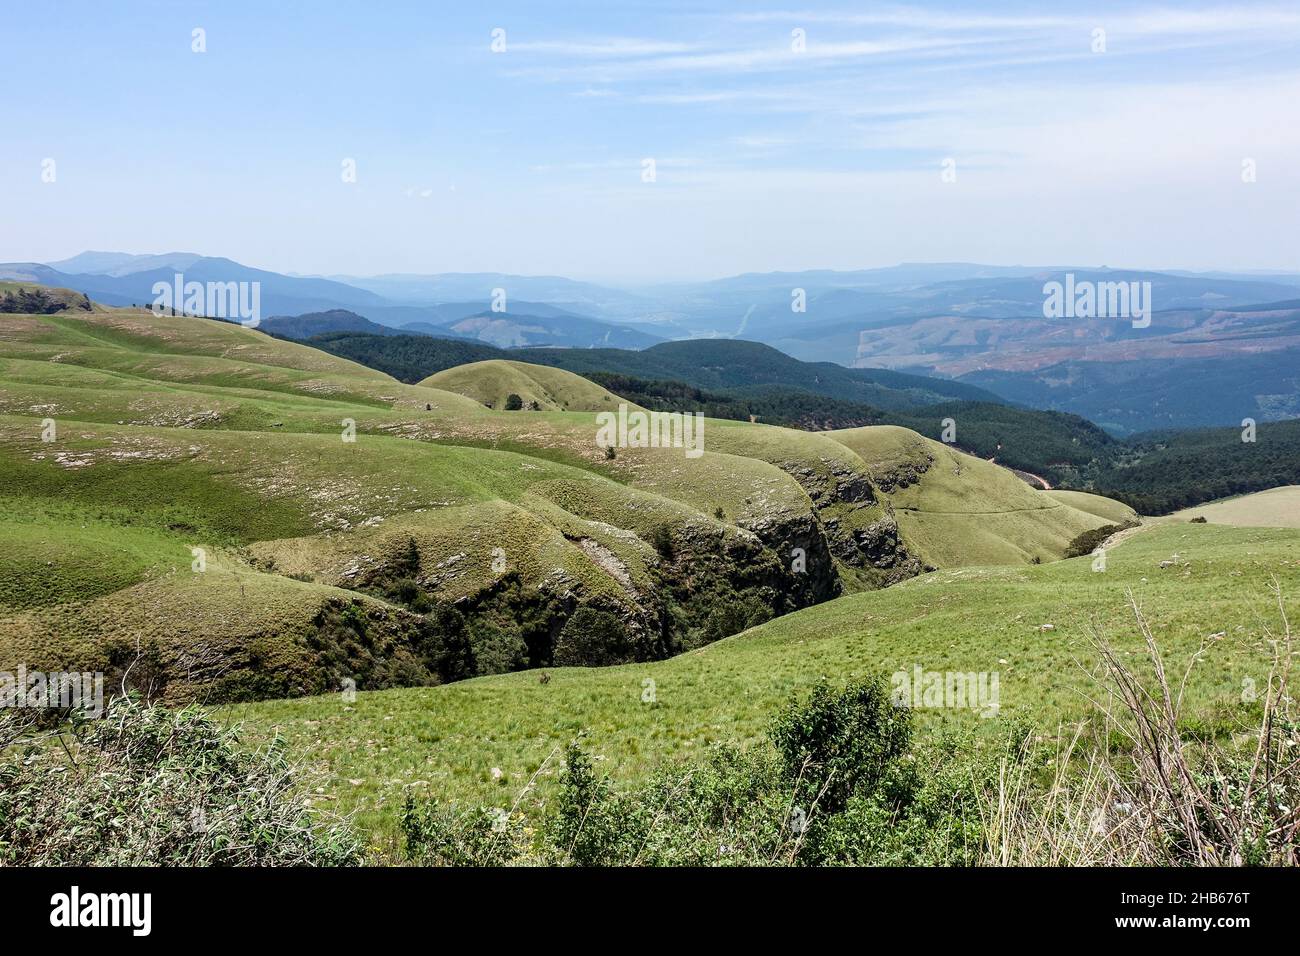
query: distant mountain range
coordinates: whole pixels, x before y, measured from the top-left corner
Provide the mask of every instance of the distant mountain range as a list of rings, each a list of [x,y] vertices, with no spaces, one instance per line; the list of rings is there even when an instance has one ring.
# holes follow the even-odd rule
[[[270,314],[297,314],[341,308],[368,310],[385,305],[387,301],[370,292],[326,279],[293,277],[249,267],[225,258],[202,257],[194,258],[183,254],[143,257],[129,264],[109,253],[86,253],[65,262],[76,262],[86,256],[106,264],[110,271],[71,273],[40,263],[9,263],[0,265],[0,278],[37,282],[41,284],[74,289],[108,305],[149,305],[154,299],[153,287],[156,282],[173,283],[178,272],[183,274],[186,281],[209,282],[260,282],[261,309]]]
[[[276,318],[282,333],[292,338],[338,329],[340,323],[359,331],[367,327],[341,317],[315,318],[345,310],[376,326],[474,339],[506,347],[544,345],[579,348],[596,347],[642,348],[663,340],[663,336],[627,323],[601,321],[548,302],[527,300],[520,291],[531,287],[556,290],[545,281],[502,276],[460,277],[438,284],[444,298],[427,298],[416,304],[406,295],[385,296],[365,288],[325,278],[293,276],[252,268],[230,260],[185,253],[146,255],[91,251],[51,264],[29,262],[0,264],[0,278],[76,290],[108,305],[149,305],[154,299],[154,283],[172,283],[178,272],[189,282],[260,282],[261,311]],[[505,289],[505,310],[493,311],[496,289]],[[280,321],[289,315],[314,317],[295,326]]]
[[[762,342],[798,359],[901,371],[956,379],[1021,403],[1086,415],[1118,434],[1155,428],[1226,425],[1251,416],[1264,421],[1300,415],[1295,363],[1300,345],[1300,275],[1170,271],[1154,272],[1071,266],[993,266],[970,263],[916,263],[854,271],[814,270],[741,275],[714,280],[619,288],[556,276],[518,276],[500,273],[388,274],[370,277],[289,275],[251,268],[231,260],[181,252],[152,255],[91,251],[58,262],[0,264],[0,278],[73,289],[109,305],[149,304],[154,283],[183,273],[188,281],[260,281],[263,315],[272,315],[275,334],[301,338],[332,331],[423,333],[510,348],[530,347],[643,349],[671,339],[721,338]],[[1082,282],[1150,281],[1154,322],[1141,330],[1122,320],[1044,319],[1044,284],[1069,275]]]
[[[529,311],[521,313],[484,311],[478,303],[456,303],[436,307],[442,322],[416,321],[397,327],[379,324],[348,310],[338,309],[293,316],[271,316],[260,324],[264,330],[287,338],[304,339],[333,332],[362,332],[381,335],[416,334],[473,340],[501,348],[512,348],[544,345],[639,348],[662,342],[659,338],[630,328],[613,326],[567,313],[539,303],[517,303],[517,307]]]

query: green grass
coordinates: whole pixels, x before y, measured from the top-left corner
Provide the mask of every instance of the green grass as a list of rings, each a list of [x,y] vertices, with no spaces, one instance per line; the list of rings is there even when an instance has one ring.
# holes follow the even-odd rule
[[[1128,506],[1103,496],[1086,492],[1054,489],[1040,493],[1052,499],[1077,509],[1100,517],[1112,524],[1122,524],[1135,518],[1136,513]]]
[[[1176,512],[1169,519],[1176,521],[1189,521],[1194,518],[1203,517],[1210,523],[1249,527],[1277,527],[1300,528],[1300,486],[1291,485],[1226,499]]]
[[[533,401],[543,410],[592,411],[616,409],[621,399],[599,385],[565,370],[521,362],[498,360],[489,360],[464,365],[438,372],[422,380],[419,384],[460,394],[504,411],[509,394],[520,396],[525,411]]]
[[[190,558],[188,549],[180,537],[155,530],[99,520],[55,500],[37,502],[22,498],[0,497],[0,612],[57,604],[79,604],[136,584],[167,566],[167,556]]]
[[[1294,612],[1300,532],[1169,523],[1140,531],[1109,552],[1107,571],[1093,574],[1089,558],[1055,562],[1077,533],[1132,516],[1122,505],[1086,494],[1037,492],[1006,470],[895,426],[812,433],[738,421],[707,420],[703,456],[688,460],[680,450],[620,448],[611,460],[595,442],[595,413],[607,392],[557,370],[494,362],[444,372],[439,386],[407,385],[342,359],[230,324],[97,307],[93,312],[0,317],[0,662],[111,670],[149,647],[152,665],[173,678],[164,698],[239,700],[321,693],[352,674],[364,689],[437,680],[416,651],[424,619],[357,586],[355,573],[415,544],[430,593],[445,601],[482,598],[496,588],[495,547],[529,601],[599,599],[605,607],[631,606],[658,587],[673,590],[670,614],[700,613],[688,626],[697,630],[719,599],[717,564],[742,561],[736,573],[783,574],[795,541],[829,546],[847,591],[878,583],[888,564],[848,567],[844,549],[889,537],[895,522],[907,552],[941,571],[819,605],[667,661],[608,668],[526,672],[441,686],[364,692],[350,705],[334,694],[225,707],[224,720],[244,720],[253,742],[282,732],[295,753],[326,774],[319,802],[353,811],[380,843],[389,837],[406,791],[469,802],[510,802],[553,750],[583,731],[612,774],[626,780],[718,741],[755,742],[786,697],[816,680],[910,669],[1000,672],[1003,719],[1027,718],[1049,732],[1086,712],[1087,627],[1094,623],[1133,651],[1135,631],[1124,596],[1133,589],[1171,657],[1185,657],[1214,632],[1213,657],[1193,670],[1188,701],[1209,727],[1228,719],[1243,678],[1264,679],[1269,581],[1276,575]],[[688,529],[699,552],[668,586],[659,575],[663,529]],[[481,397],[529,386],[548,410],[509,412],[484,408]],[[964,713],[924,713],[922,720],[1001,724]],[[551,761],[527,807],[546,799],[557,767]],[[207,551],[206,571],[191,570],[191,546]],[[356,421],[356,442],[342,440],[342,420]],[[45,418],[57,422],[56,440],[41,439]]]
[[[620,776],[639,774],[663,757],[729,739],[754,740],[779,701],[823,672],[842,680],[924,651],[928,667],[989,647],[1022,655],[1006,673],[1009,710],[1018,667],[1064,668],[1035,649],[1067,634],[1065,624],[1047,638],[1020,620],[994,648],[988,634],[1011,608],[1073,621],[1055,602],[1076,592],[1052,577],[1080,564],[1027,568],[1030,560],[1052,561],[1079,531],[1106,523],[1106,506],[1079,507],[1036,492],[1005,470],[893,426],[817,434],[738,421],[707,420],[702,457],[687,458],[680,449],[620,448],[612,459],[596,443],[596,412],[609,393],[565,372],[497,361],[451,370],[430,384],[406,385],[345,360],[231,324],[96,307],[94,312],[0,318],[0,664],[119,669],[145,647],[166,683],[166,699],[237,700],[319,693],[351,674],[364,689],[438,680],[422,656],[424,619],[366,590],[365,574],[416,543],[425,590],[442,601],[489,600],[498,586],[495,547],[522,593],[502,595],[497,612],[574,600],[622,610],[653,635],[658,613],[677,622],[674,640],[697,641],[716,605],[767,588],[774,606],[796,592],[788,570],[795,545],[833,560],[813,569],[852,592],[912,571],[895,563],[895,523],[907,553],[939,567],[1005,565],[927,578],[790,616],[719,646],[661,663],[599,671],[564,670],[542,685],[535,673],[428,690],[365,694],[351,710],[330,696],[248,710],[256,737],[282,722],[295,747],[332,773],[330,796],[385,832],[401,788],[409,784],[454,799],[482,799],[516,788],[558,741],[586,728]],[[483,407],[504,388],[547,405],[547,410],[508,412]],[[664,578],[664,529],[685,533],[686,561]],[[191,570],[191,547],[207,551],[206,571]],[[647,677],[658,682],[656,703],[640,702]],[[343,420],[355,420],[356,441],[343,441]],[[55,441],[42,440],[48,418],[58,425]]]
[[[85,422],[265,433],[338,433],[342,419],[354,419],[360,433],[399,435],[432,443],[505,450],[570,465],[677,500],[709,516],[721,511],[730,521],[749,525],[787,519],[809,511],[809,496],[823,491],[818,510],[848,535],[867,531],[887,514],[883,502],[835,503],[835,488],[874,472],[853,445],[919,439],[906,429],[884,428],[820,434],[716,419],[707,422],[704,458],[689,461],[679,452],[626,448],[611,462],[595,444],[595,412],[492,412],[476,399],[435,387],[402,385],[374,371],[298,344],[280,341],[234,325],[197,319],[157,317],[129,309],[75,315],[0,318],[0,413]],[[1062,510],[1050,520],[1062,528],[1025,537],[1025,521],[986,515],[976,536],[922,522],[899,521],[913,548],[934,565],[1057,558],[1078,527],[1095,519]],[[547,405],[602,404],[606,391],[562,370],[488,361],[439,373],[455,379],[456,387],[485,394],[519,386],[520,377],[537,384]],[[919,506],[909,500],[917,490],[886,495],[901,509],[986,512],[988,500],[1024,497],[1029,491],[1010,472],[989,465],[956,497],[944,493],[942,469],[932,469],[921,478],[929,501]],[[934,538],[952,539],[952,547],[936,547]],[[1018,508],[999,502],[996,511]]]
[[[1192,669],[1188,706],[1212,725],[1235,712],[1243,678],[1264,682],[1270,658],[1264,628],[1279,624],[1269,584],[1276,576],[1293,619],[1300,611],[1300,532],[1172,524],[1141,532],[1111,552],[1106,572],[1092,572],[1089,557],[1030,567],[967,568],[936,572],[881,591],[854,595],[789,615],[705,648],[663,662],[598,669],[554,669],[544,684],[536,671],[484,678],[443,687],[363,693],[350,705],[338,695],[225,708],[224,719],[244,722],[252,740],[282,733],[298,755],[327,776],[321,799],[330,806],[352,812],[380,843],[389,838],[404,794],[409,791],[446,800],[509,805],[551,751],[583,731],[605,770],[624,780],[640,777],[662,760],[700,752],[714,741],[758,741],[770,716],[789,695],[824,676],[841,683],[856,675],[886,673],[920,664],[928,670],[999,671],[1003,719],[1026,718],[1048,733],[1089,713],[1088,630],[1093,625],[1138,661],[1138,635],[1125,598],[1131,588],[1174,671],[1179,672],[1204,639],[1219,633],[1206,660]],[[923,720],[960,720],[986,729],[997,723],[963,712],[922,712]],[[526,807],[535,811],[548,795],[556,768],[552,760]],[[655,681],[655,703],[642,702],[647,679]],[[1176,551],[1180,562],[1161,569]]]
[[[1127,506],[1094,495],[1040,492],[999,466],[896,426],[875,426],[828,433],[858,454],[876,482],[887,489],[903,535],[918,555],[937,567],[1052,561],[1062,556],[1075,535],[1103,524],[1137,517]]]

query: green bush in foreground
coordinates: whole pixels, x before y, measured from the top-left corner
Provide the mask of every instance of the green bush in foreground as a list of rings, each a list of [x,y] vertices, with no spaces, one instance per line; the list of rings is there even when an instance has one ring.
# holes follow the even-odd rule
[[[196,709],[173,710],[119,697],[102,719],[78,721],[56,746],[50,737],[32,737],[20,711],[0,714],[0,866],[134,866],[157,865],[212,866],[346,865],[360,863],[361,846],[344,825],[326,825],[298,794],[294,770],[277,745],[256,753],[239,748],[235,734]]]
[[[747,751],[727,746],[716,747],[698,764],[674,764],[628,790],[618,790],[596,768],[590,756],[574,743],[567,750],[559,794],[538,830],[530,835],[516,815],[503,809],[456,812],[431,804],[408,803],[402,824],[408,857],[415,863],[442,865],[493,865],[527,863],[594,866],[911,864],[964,865],[975,864],[983,845],[980,798],[994,787],[1004,751],[977,747],[970,737],[939,737],[913,746],[910,710],[894,705],[883,681],[868,681],[837,690],[819,684],[806,700],[795,700],[773,721],[770,746]]]

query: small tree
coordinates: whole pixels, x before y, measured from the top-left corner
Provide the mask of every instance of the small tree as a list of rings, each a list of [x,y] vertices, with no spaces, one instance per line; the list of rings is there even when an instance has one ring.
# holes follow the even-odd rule
[[[557,640],[554,651],[554,661],[557,666],[601,666],[626,662],[634,658],[634,648],[621,621],[613,613],[584,605],[578,608],[566,623]]]
[[[805,704],[791,706],[774,721],[769,735],[780,754],[787,778],[796,782],[796,798],[806,800],[805,807],[816,803],[824,813],[839,813],[852,795],[872,792],[890,763],[907,749],[911,738],[911,711],[894,703],[883,680],[850,683],[843,691],[834,692],[826,682],[818,682]]]
[[[511,392],[507,397],[505,406],[505,410],[510,411],[521,410],[523,406],[522,398],[517,394]]]

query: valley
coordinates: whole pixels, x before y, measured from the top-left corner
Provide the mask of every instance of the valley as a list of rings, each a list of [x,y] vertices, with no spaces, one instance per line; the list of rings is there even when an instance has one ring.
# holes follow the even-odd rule
[[[598,414],[618,407],[619,397],[567,371],[497,360],[446,370],[412,386],[322,352],[231,323],[95,305],[92,310],[0,317],[0,485],[11,543],[0,565],[11,590],[4,610],[0,658],[51,667],[74,659],[118,679],[142,656],[150,661],[133,672],[164,699],[218,701],[322,692],[347,677],[361,689],[431,683],[558,663],[613,663],[664,658],[837,595],[881,588],[933,568],[1052,561],[1080,534],[1105,523],[1099,516],[1034,492],[1010,472],[896,426],[811,433],[746,422],[707,419],[699,457],[672,448],[600,447]],[[91,550],[59,549],[60,529],[84,528]],[[40,583],[76,580],[76,600]],[[502,393],[521,398],[514,412]]]
[[[923,666],[999,673],[1003,706],[994,722],[950,713],[982,734],[1018,720],[1047,732],[1084,714],[1089,629],[1131,641],[1125,598],[1130,592],[1154,621],[1170,656],[1190,654],[1211,631],[1222,634],[1216,662],[1190,684],[1192,710],[1212,725],[1226,717],[1233,686],[1267,666],[1257,614],[1275,577],[1292,603],[1300,567],[1296,531],[1225,524],[1290,525],[1288,488],[1206,508],[1211,524],[1188,524],[1192,511],[1125,537],[1099,575],[1088,557],[1059,560],[1077,536],[1138,520],[1129,506],[1082,491],[1038,491],[1004,468],[893,424],[810,432],[707,418],[697,460],[674,448],[601,447],[596,417],[626,400],[564,368],[496,358],[453,365],[410,385],[328,353],[233,324],[94,304],[85,312],[70,298],[60,312],[0,317],[0,500],[5,544],[0,561],[0,663],[95,668],[165,702],[216,705],[254,741],[279,734],[324,777],[316,800],[351,813],[379,845],[395,840],[396,811],[407,794],[491,806],[533,781],[520,812],[541,811],[559,766],[546,755],[580,733],[620,781],[640,779],[664,759],[758,738],[773,707],[824,673],[842,678]]]

